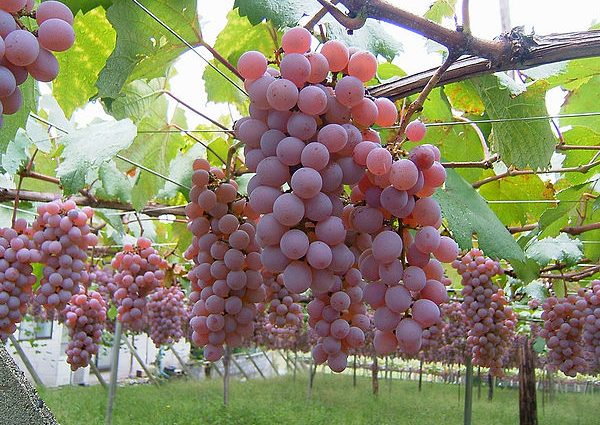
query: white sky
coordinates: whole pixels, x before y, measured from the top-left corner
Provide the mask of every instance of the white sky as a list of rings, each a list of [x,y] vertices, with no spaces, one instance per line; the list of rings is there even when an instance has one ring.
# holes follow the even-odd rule
[[[534,29],[536,34],[542,34],[586,30],[592,25],[600,21],[600,3],[596,0],[571,0],[567,2],[563,0],[510,0],[511,26],[524,25],[527,31]],[[201,76],[206,65],[199,57],[189,51],[179,59],[176,65],[178,75],[172,79],[172,91],[179,97],[205,112],[213,118],[230,113],[226,105],[206,104],[206,97]],[[424,69],[430,68],[440,63],[440,55],[428,54],[424,39],[405,30],[386,24],[386,30],[403,44],[404,52],[394,61],[409,74]],[[479,37],[492,39],[501,33],[499,6],[499,0],[479,0],[470,2],[472,32]],[[208,42],[212,44],[226,23],[226,16],[233,6],[233,0],[223,0],[215,1],[199,0],[200,21],[203,35]],[[402,8],[418,14],[423,14],[434,0],[387,0]],[[191,113],[187,113],[190,128],[205,121]],[[212,58],[207,50],[199,49],[200,53],[208,59]],[[444,24],[452,25],[451,21]],[[225,79],[223,84],[229,84]]]

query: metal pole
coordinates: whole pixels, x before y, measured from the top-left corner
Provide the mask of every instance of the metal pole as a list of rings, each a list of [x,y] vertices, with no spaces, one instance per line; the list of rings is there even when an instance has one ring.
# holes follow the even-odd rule
[[[91,371],[92,371],[98,380],[101,385],[102,385],[105,390],[106,388],[107,390],[108,386],[106,382],[99,371],[96,366],[93,362],[91,362],[89,363],[90,367]]]
[[[176,358],[182,367],[182,368],[184,371],[188,376],[191,376],[191,372],[188,366],[187,365],[180,356],[178,352],[174,349],[173,345],[172,344],[169,348]]]
[[[466,356],[465,364],[466,366],[465,398],[464,413],[464,425],[471,425],[472,421],[472,406],[473,374],[473,370],[472,361],[470,356]]]
[[[264,350],[261,350],[262,353],[265,357],[272,368],[275,372],[278,377],[280,375],[277,369],[272,361],[268,355]]]
[[[229,400],[229,386],[230,364],[231,354],[230,347],[226,346],[224,355],[223,360],[224,369],[223,378],[223,402],[224,406],[228,406]]]
[[[245,379],[249,380],[250,378],[236,360],[235,355],[231,355],[231,360],[244,377]]]
[[[120,321],[116,319],[115,324],[115,328],[113,344],[111,355],[111,361],[110,384],[109,389],[108,402],[105,417],[105,425],[112,425],[112,416],[118,376],[118,364],[119,360],[120,344],[122,333],[122,325]]]
[[[28,371],[32,377],[37,386],[44,388],[45,386],[28,358],[26,354],[17,340],[13,335],[9,335],[9,338],[17,353],[23,362]]]
[[[136,350],[131,344],[127,338],[122,338],[123,340],[126,344],[131,353],[136,359],[152,383],[156,385],[157,386],[159,386],[159,382],[156,379],[153,374],[151,374],[149,370],[146,366],[139,354]]]
[[[267,379],[266,378],[260,368],[257,364],[253,358],[251,354],[247,353],[246,356],[248,360],[252,363],[259,373],[262,378],[265,379]]]

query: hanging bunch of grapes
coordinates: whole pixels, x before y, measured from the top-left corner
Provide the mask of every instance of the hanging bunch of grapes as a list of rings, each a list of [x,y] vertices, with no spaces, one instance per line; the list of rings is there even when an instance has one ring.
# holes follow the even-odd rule
[[[137,241],[137,245],[126,244],[121,252],[117,253],[111,264],[116,273],[114,277],[114,281],[118,289],[114,292],[114,299],[116,303],[118,313],[117,320],[121,321],[126,328],[136,332],[142,331],[145,325],[146,307],[149,294],[160,286],[165,276],[165,270],[168,265],[157,250],[152,247],[152,243],[149,239],[141,237]]]
[[[193,185],[190,195],[191,203],[185,208],[189,221],[188,227],[193,234],[192,243],[185,253],[185,257],[194,261],[195,266],[188,275],[192,285],[190,302],[194,303],[190,325],[193,329],[192,340],[195,344],[204,348],[205,359],[216,362],[224,353],[224,345],[237,348],[243,344],[243,340],[252,338],[257,310],[256,304],[265,301],[265,290],[262,284],[260,249],[255,240],[255,226],[252,220],[256,215],[244,199],[238,198],[236,181],[225,178],[223,170],[211,168],[207,160],[199,159],[194,162]]]
[[[0,228],[0,342],[4,342],[16,329],[16,325],[21,322],[32,296],[32,288],[36,281],[31,264],[41,260],[41,255],[31,239],[31,231],[25,220],[18,219],[12,228]]]
[[[0,128],[2,124],[2,116],[14,114],[21,109],[23,102],[23,96],[19,86],[25,82],[30,74],[36,81],[49,82],[58,77],[59,69],[59,63],[52,52],[62,52],[71,48],[75,40],[75,33],[73,29],[73,14],[67,6],[58,1],[44,1],[34,10],[35,2],[31,0],[3,0],[0,4]],[[31,25],[25,25],[21,20],[26,17],[34,18],[37,28],[29,29]]]
[[[184,335],[184,323],[188,316],[184,293],[180,287],[175,284],[168,288],[160,287],[150,295],[147,305],[148,317],[148,323],[150,336],[156,347],[172,344],[180,340]]]
[[[498,288],[492,279],[496,276],[504,273],[499,263],[485,256],[480,249],[472,249],[460,260],[453,261],[452,265],[462,277],[463,291],[462,289],[463,301],[462,306],[469,324],[469,331],[467,341],[472,353],[474,364],[485,367],[489,367],[492,374],[498,376],[502,374],[503,360],[510,350],[515,334],[516,315],[510,307],[502,289]]]
[[[304,315],[302,311],[302,307],[298,303],[300,299],[299,295],[294,293],[290,293],[285,287],[283,283],[283,276],[280,274],[275,277],[272,273],[264,272],[264,284],[266,295],[266,301],[268,308],[268,319],[271,324],[277,327],[284,327],[286,326],[294,328],[299,327],[303,323]]]

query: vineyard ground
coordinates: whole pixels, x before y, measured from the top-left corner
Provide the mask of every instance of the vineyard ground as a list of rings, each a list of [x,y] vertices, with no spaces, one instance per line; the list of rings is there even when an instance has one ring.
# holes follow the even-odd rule
[[[424,383],[422,393],[417,392],[417,383],[395,380],[391,382],[380,379],[380,395],[376,398],[371,395],[371,378],[358,377],[357,388],[353,389],[351,376],[322,374],[316,374],[312,400],[307,400],[307,377],[299,375],[295,383],[291,376],[266,380],[256,379],[246,382],[231,380],[230,405],[226,410],[222,405],[222,383],[218,380],[200,382],[188,381],[174,381],[157,388],[148,384],[118,388],[113,424],[118,425],[158,424],[162,425],[217,424],[337,424],[394,424],[447,425],[462,424],[462,415],[464,387],[460,388],[462,400],[458,401],[458,386],[435,383]],[[88,387],[66,387],[44,391],[41,395],[62,425],[103,424],[106,401],[106,394],[101,386]],[[569,394],[560,393],[542,409],[541,397],[538,402],[539,425],[585,425],[596,424],[600,415],[600,394]],[[475,388],[473,413],[473,424],[508,425],[518,423],[518,390],[496,388],[492,403],[486,400],[485,388],[479,401]]]

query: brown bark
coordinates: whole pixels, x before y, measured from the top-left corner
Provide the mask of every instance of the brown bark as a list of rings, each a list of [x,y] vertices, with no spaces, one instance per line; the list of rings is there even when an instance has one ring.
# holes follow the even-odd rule
[[[528,338],[525,338],[523,343],[519,347],[519,399],[520,425],[538,425],[537,415],[536,384],[534,362],[531,344]]]

